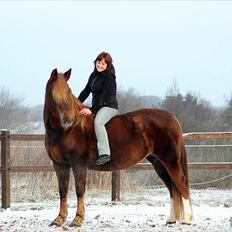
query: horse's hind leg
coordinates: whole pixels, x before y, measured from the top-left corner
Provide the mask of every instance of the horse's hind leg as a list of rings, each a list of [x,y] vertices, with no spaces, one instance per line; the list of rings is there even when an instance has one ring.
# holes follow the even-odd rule
[[[59,189],[60,201],[60,209],[59,213],[57,217],[51,224],[51,225],[55,225],[60,226],[65,222],[67,215],[67,197],[69,185],[70,173],[70,167],[53,162],[54,169],[55,169],[58,180]]]
[[[187,162],[186,157],[185,148],[181,145],[180,153],[176,152],[177,150],[176,148],[167,153],[169,157],[163,158],[162,156],[161,160],[167,171],[175,184],[176,189],[177,189],[176,193],[180,192],[179,197],[181,204],[182,208],[183,206],[182,213],[182,219],[181,223],[184,224],[189,224],[191,219],[192,219],[192,211],[190,201],[189,185],[188,178]]]
[[[187,183],[186,176],[184,175],[180,165],[178,163],[174,165],[167,165],[168,172],[169,172],[171,177],[172,177],[174,183],[177,190],[177,194],[179,191],[180,195],[180,200],[181,204],[180,204],[182,212],[181,217],[182,218],[181,221],[182,224],[190,224],[190,220],[192,219],[192,211],[191,207],[190,200],[189,188]]]
[[[177,190],[174,184],[167,171],[163,165],[154,155],[151,155],[147,157],[147,159],[153,166],[159,177],[161,178],[168,189],[170,194],[171,207],[170,211],[170,215],[168,218],[166,223],[169,224],[175,223],[179,218],[180,212],[180,201],[179,194],[177,194]]]
[[[159,177],[161,178],[168,189],[170,193],[171,196],[172,193],[171,192],[172,188],[171,183],[172,181],[164,166],[162,164],[154,155],[151,155],[147,157],[147,159],[153,166]]]

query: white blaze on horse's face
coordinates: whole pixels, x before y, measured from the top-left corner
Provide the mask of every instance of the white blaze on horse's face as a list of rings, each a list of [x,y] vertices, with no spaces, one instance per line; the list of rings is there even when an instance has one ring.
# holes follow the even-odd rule
[[[72,106],[65,103],[61,102],[62,103],[57,104],[57,109],[58,113],[61,126],[65,129],[67,129],[73,125],[74,121],[74,116],[73,111],[71,107]]]
[[[73,125],[74,119],[71,117],[62,112],[60,115],[60,120],[61,126],[65,129],[67,129]]]
[[[66,129],[73,125],[75,116],[75,110],[73,110],[73,99],[71,91],[67,83],[71,74],[71,69],[66,72],[66,73],[62,74],[58,74],[56,70],[53,71],[50,79],[52,84],[52,92],[51,90],[53,100],[55,105],[56,113],[59,118],[60,123],[63,128]]]

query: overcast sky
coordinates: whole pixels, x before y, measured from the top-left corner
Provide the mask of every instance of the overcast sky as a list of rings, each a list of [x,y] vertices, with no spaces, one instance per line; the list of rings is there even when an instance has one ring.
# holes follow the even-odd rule
[[[55,68],[62,72],[72,68],[72,74],[70,84],[74,94],[78,95],[85,85],[89,76],[93,69],[93,61],[101,51],[108,51],[113,58],[117,76],[118,85],[124,88],[132,87],[143,95],[156,95],[164,98],[168,86],[169,88],[175,79],[182,94],[190,91],[211,102],[213,106],[225,105],[232,93],[232,1],[175,1],[170,1],[21,1],[0,1],[0,27],[1,31],[0,42],[0,87],[6,87],[14,94],[23,96],[27,105],[43,104],[45,86],[51,72]]]

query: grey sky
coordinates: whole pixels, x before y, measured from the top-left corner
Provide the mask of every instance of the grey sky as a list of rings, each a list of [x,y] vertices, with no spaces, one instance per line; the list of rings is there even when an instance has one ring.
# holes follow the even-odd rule
[[[231,85],[232,71],[232,1],[67,1],[0,1],[0,28],[1,32],[0,43],[0,87],[4,86],[9,88],[11,92],[25,97],[25,103],[32,105],[43,104],[45,86],[53,67],[63,72],[71,67],[73,71],[69,82],[74,94],[78,95],[85,85],[90,73],[93,69],[93,61],[102,50],[110,52],[113,58],[117,74],[118,85],[124,88],[133,87],[141,94],[150,95],[164,96],[168,87],[176,80],[181,93],[192,92],[211,102],[215,106],[224,105],[232,93]]]

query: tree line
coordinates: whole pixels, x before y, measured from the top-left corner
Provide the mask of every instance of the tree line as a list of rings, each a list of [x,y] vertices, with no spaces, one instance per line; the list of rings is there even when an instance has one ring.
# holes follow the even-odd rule
[[[128,112],[142,108],[159,108],[168,111],[176,116],[180,122],[184,132],[222,131],[232,131],[232,95],[223,107],[213,107],[209,102],[193,93],[190,91],[184,95],[178,89],[175,82],[172,86],[167,89],[166,94],[163,99],[156,96],[142,96],[134,88],[124,89],[119,89],[118,92],[119,112],[122,113]],[[8,89],[2,87],[0,90],[0,128],[10,130],[15,133],[31,133],[36,131],[39,127],[43,126],[43,104],[31,107],[24,105],[24,98],[12,95]]]

